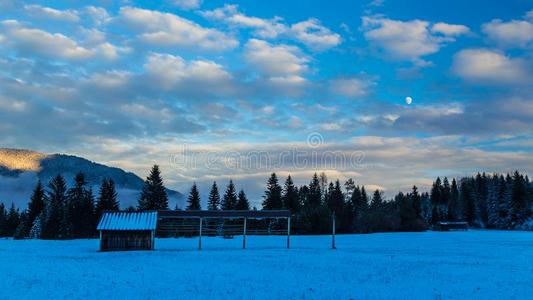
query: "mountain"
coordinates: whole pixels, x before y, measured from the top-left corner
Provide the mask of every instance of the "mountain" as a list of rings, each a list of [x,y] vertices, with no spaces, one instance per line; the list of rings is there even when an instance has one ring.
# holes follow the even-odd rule
[[[112,178],[115,182],[121,206],[124,210],[131,205],[136,206],[139,194],[143,184],[143,179],[133,173],[125,171],[119,168],[106,166],[80,157],[62,154],[45,154],[28,150],[0,148],[0,201],[10,206],[12,201],[17,207],[24,208],[38,179],[46,186],[52,177],[62,173],[70,187],[76,173],[81,172],[85,175],[87,181],[96,195],[100,184],[104,178]],[[172,209],[176,205],[184,207],[184,196],[179,192],[167,188],[167,193],[169,197],[169,205]]]

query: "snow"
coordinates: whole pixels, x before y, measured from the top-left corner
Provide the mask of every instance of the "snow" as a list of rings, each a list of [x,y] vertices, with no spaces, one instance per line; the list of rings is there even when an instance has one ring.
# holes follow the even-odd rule
[[[530,298],[533,279],[533,233],[514,231],[469,231],[462,232],[389,233],[362,235],[337,235],[337,250],[330,250],[331,238],[327,236],[296,236],[291,239],[292,249],[286,249],[286,238],[278,236],[248,236],[246,250],[241,249],[242,239],[203,238],[203,251],[196,250],[198,240],[191,238],[156,240],[157,251],[111,252],[98,253],[98,240],[53,241],[0,239],[0,299],[37,299],[45,297],[51,299],[234,299],[279,299],[283,298],[322,299],[487,299]]]

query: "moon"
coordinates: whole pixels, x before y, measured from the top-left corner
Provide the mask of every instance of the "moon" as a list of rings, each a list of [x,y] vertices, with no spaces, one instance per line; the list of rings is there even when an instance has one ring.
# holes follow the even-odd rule
[[[410,105],[411,104],[413,100],[412,97],[409,96],[405,98],[405,101],[407,105]]]

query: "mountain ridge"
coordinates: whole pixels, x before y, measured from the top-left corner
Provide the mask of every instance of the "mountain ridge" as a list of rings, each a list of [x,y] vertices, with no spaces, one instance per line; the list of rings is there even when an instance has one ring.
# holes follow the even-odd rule
[[[88,185],[96,190],[104,178],[110,178],[114,180],[119,194],[119,199],[123,208],[136,204],[137,198],[144,182],[142,178],[135,174],[117,167],[113,167],[92,161],[82,157],[66,154],[48,154],[26,149],[0,148],[0,180],[0,202],[9,202],[10,198],[26,197],[26,199],[10,199],[19,206],[28,200],[36,181],[40,179],[45,187],[52,177],[61,174],[70,186],[76,173],[81,172],[85,175]],[[166,188],[169,196],[169,205],[183,206],[183,195],[179,192]]]

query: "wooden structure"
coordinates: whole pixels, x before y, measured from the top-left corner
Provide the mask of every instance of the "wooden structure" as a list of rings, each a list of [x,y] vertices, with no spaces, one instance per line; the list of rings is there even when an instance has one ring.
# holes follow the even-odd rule
[[[439,222],[434,226],[434,230],[441,231],[455,231],[459,230],[464,231],[468,230],[468,223],[466,222]]]
[[[100,251],[113,251],[136,250],[155,250],[155,233],[157,222],[157,217],[158,213],[154,211],[134,212],[114,211],[116,212],[104,212],[97,227],[100,235]]]
[[[188,232],[191,232],[191,235],[198,235],[198,249],[202,250],[202,237],[204,229],[204,221],[216,219],[229,220],[242,220],[243,224],[241,232],[232,231],[232,235],[242,234],[243,238],[242,243],[243,250],[246,248],[246,236],[249,234],[258,234],[257,230],[250,232],[248,229],[248,219],[287,219],[287,229],[282,231],[286,233],[287,241],[286,247],[290,249],[290,237],[291,215],[290,210],[234,210],[212,211],[196,210],[198,211],[159,211],[157,216],[158,224],[158,232],[175,230],[180,226],[184,226],[170,221],[182,219],[198,220],[198,225],[190,223],[185,226]],[[273,232],[269,229],[268,233]]]

